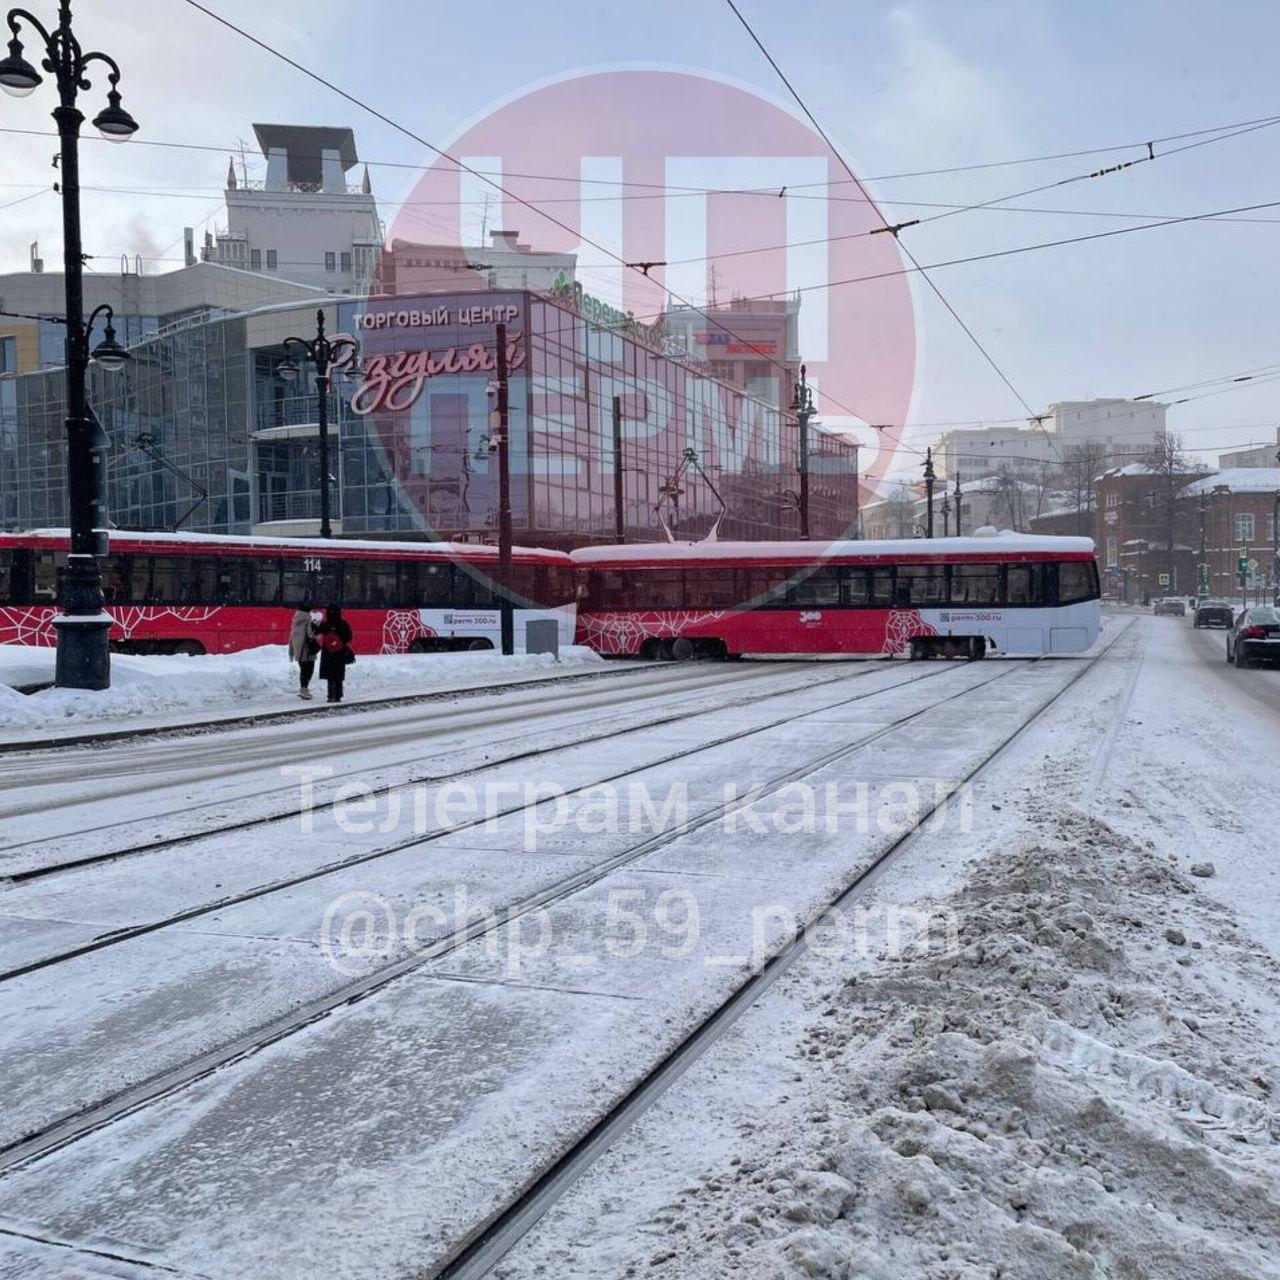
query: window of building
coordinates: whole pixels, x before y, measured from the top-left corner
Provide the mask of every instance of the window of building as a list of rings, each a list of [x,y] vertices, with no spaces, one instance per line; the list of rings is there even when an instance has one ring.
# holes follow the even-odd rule
[[[251,269],[255,271],[260,271],[262,267],[262,251],[259,249],[252,249],[250,253],[250,261]]]
[[[350,252],[342,252],[340,256],[340,265],[342,273],[350,274],[352,270],[352,256]]]
[[[1106,561],[1107,567],[1112,568],[1117,567],[1118,563],[1118,541],[1116,536],[1111,535],[1106,538]]]
[[[17,372],[16,351],[16,338],[12,336],[0,337],[0,374]]]
[[[266,265],[268,270],[276,270],[278,266],[278,254],[276,249],[268,249],[266,252]]]
[[[1106,498],[1106,506],[1109,508],[1114,508],[1118,506],[1118,492],[1113,489],[1108,491]]]
[[[336,271],[336,254],[331,251],[325,253],[324,258],[325,269],[327,273]]]
[[[1252,512],[1235,513],[1234,520],[1234,536],[1236,541],[1240,543],[1250,543],[1255,537],[1255,516]]]

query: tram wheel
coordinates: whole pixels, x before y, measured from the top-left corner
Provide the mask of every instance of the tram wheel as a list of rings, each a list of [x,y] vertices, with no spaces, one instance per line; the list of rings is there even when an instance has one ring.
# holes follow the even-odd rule
[[[671,655],[674,660],[681,661],[686,661],[694,657],[696,652],[695,646],[692,640],[682,636],[674,639],[671,643]]]

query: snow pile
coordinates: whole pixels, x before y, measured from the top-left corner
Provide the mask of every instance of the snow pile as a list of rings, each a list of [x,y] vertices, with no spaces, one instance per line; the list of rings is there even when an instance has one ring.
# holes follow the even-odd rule
[[[0,727],[54,729],[83,723],[114,722],[192,711],[268,711],[302,706],[297,696],[297,667],[289,662],[285,646],[266,646],[226,655],[176,656],[112,656],[112,688],[98,693],[47,688],[31,695],[19,694],[9,684],[35,683],[10,674],[44,670],[43,680],[52,680],[53,649],[0,645]],[[587,648],[575,646],[562,650],[560,663],[544,654],[506,656],[490,651],[443,654],[360,655],[346,676],[347,701],[487,685],[596,666],[604,660]],[[316,675],[311,685],[323,705],[325,686]]]
[[[755,1280],[972,1280],[1008,1277],[1227,1280],[1280,1275],[1280,1074],[1275,994],[1280,965],[1236,929],[1230,913],[1143,844],[1119,835],[1101,823],[1071,812],[1046,823],[1047,838],[979,863],[965,889],[940,903],[958,927],[958,947],[911,951],[832,992],[801,1045],[796,1080],[809,1082],[814,1108],[804,1126],[760,1136],[763,1145],[733,1157],[729,1169],[684,1196],[663,1229],[664,1274],[695,1278],[739,1274]]]

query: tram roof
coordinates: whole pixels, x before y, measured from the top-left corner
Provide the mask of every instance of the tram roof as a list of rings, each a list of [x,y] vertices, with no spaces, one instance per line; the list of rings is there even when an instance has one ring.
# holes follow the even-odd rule
[[[569,552],[575,564],[592,565],[685,562],[758,562],[809,563],[825,560],[947,561],[958,558],[1045,558],[1093,555],[1095,545],[1091,538],[1024,534],[1005,531],[984,536],[935,539],[799,541],[790,542],[689,542],[630,544],[586,547]]]
[[[262,552],[285,549],[306,554],[355,553],[361,555],[443,557],[453,559],[497,559],[498,547],[490,544],[437,541],[383,541],[340,538],[324,540],[318,538],[207,534],[190,531],[152,531],[110,530],[112,543],[150,543],[159,546],[177,546],[193,551],[201,547],[214,551],[239,549]],[[68,542],[69,530],[63,527],[0,532],[0,542],[33,539]],[[515,546],[512,554],[518,557],[534,558],[550,563],[568,564],[567,552],[550,549]]]

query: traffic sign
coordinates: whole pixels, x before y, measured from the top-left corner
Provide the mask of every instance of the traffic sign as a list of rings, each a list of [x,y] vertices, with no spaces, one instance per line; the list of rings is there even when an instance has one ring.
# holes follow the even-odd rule
[[[1170,573],[1160,573],[1158,576],[1158,582],[1160,586],[1165,587],[1170,585]]]

